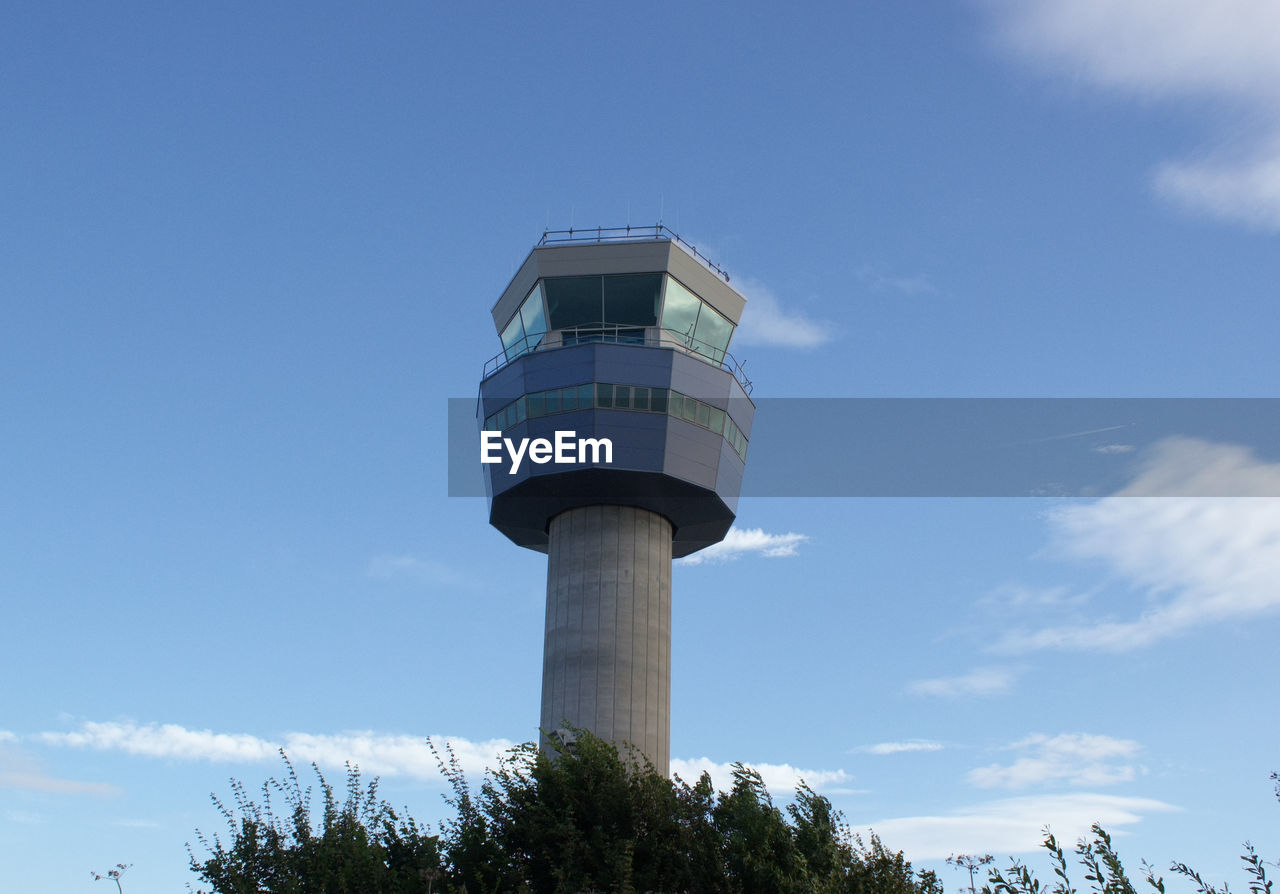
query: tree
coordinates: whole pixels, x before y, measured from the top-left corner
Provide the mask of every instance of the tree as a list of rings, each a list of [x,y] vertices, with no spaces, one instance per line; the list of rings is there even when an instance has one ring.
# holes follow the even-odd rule
[[[213,802],[228,823],[229,841],[225,845],[216,834],[211,839],[198,832],[198,840],[210,855],[199,861],[188,849],[191,867],[214,894],[248,894],[253,891],[280,894],[334,894],[341,892],[369,892],[373,894],[414,894],[430,890],[441,869],[438,837],[426,834],[410,817],[401,818],[391,806],[377,797],[377,779],[365,785],[357,768],[348,766],[346,797],[340,804],[332,787],[313,763],[322,796],[319,817],[313,818],[310,787],[304,790],[292,765],[282,750],[286,773],[283,780],[270,779],[262,786],[260,803],[249,797],[242,783],[231,780],[234,805],[229,807],[215,796]],[[272,798],[283,799],[284,814],[277,814]]]
[[[337,894],[341,892],[459,894],[616,892],[626,894],[645,892],[859,894],[942,894],[931,873],[916,874],[900,852],[891,854],[873,834],[869,848],[849,833],[838,810],[802,782],[785,812],[776,807],[758,771],[734,764],[732,789],[718,793],[705,772],[693,785],[661,775],[636,752],[618,748],[578,729],[571,745],[555,739],[549,753],[529,742],[508,752],[473,792],[453,751],[432,746],[451,791],[445,798],[453,814],[430,836],[409,817],[402,817],[377,796],[377,779],[365,784],[355,768],[348,767],[346,797],[341,802],[314,764],[322,799],[318,816],[286,755],[284,779],[268,780],[255,800],[233,779],[231,805],[212,799],[228,824],[228,838],[197,836],[209,855],[190,864],[213,894]]]

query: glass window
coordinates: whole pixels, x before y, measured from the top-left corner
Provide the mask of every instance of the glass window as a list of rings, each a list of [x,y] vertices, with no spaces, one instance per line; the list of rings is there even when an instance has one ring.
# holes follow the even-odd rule
[[[547,332],[546,320],[542,300],[541,283],[535,285],[533,289],[522,304],[520,314],[526,335],[532,341],[536,336]]]
[[[562,388],[560,394],[560,402],[564,411],[571,411],[577,409],[578,404],[576,387]]]
[[[560,329],[602,322],[602,276],[596,276],[548,278],[542,282],[545,294],[551,329]]]
[[[733,331],[733,325],[724,317],[710,307],[704,304],[696,324],[694,350],[707,356],[717,363],[722,362]]]
[[[667,405],[668,401],[666,389],[653,389],[651,393],[651,401],[650,406],[653,411],[663,413],[667,412]]]
[[[707,404],[699,403],[697,407],[696,421],[699,426],[710,428],[710,408]]]
[[[605,384],[596,384],[596,395],[595,406],[607,408],[612,407],[612,396],[613,386]]]
[[[594,386],[590,384],[578,386],[578,399],[577,401],[579,409],[590,409],[593,405],[593,396]]]
[[[501,337],[505,355],[508,362],[524,353],[524,334],[519,313],[517,314],[502,332]]]
[[[689,421],[694,421],[696,417],[697,403],[694,399],[685,396],[683,406],[683,418]]]
[[[633,409],[644,410],[649,410],[649,388],[636,386],[633,390],[632,403]]]
[[[625,409],[630,408],[630,394],[631,390],[629,386],[618,385],[614,387],[614,407]]]
[[[662,279],[662,274],[647,274],[616,275],[603,277],[603,322],[643,326],[656,326]]]
[[[560,391],[549,391],[545,393],[545,411],[549,414],[561,412]]]
[[[724,432],[724,425],[725,415],[724,411],[716,408],[710,408],[710,419],[709,426],[712,431],[719,433]]]
[[[698,297],[673,278],[667,275],[661,327],[686,340],[693,337],[701,302]]]
[[[522,397],[513,404],[515,411],[515,421],[520,422],[524,421],[526,417],[526,406],[524,398]]]
[[[527,412],[529,417],[539,417],[545,415],[545,397],[541,392],[536,394],[531,394],[526,397],[527,405]]]

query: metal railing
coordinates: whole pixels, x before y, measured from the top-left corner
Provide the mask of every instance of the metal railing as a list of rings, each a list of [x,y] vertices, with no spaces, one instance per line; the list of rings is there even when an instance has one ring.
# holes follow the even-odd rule
[[[748,396],[754,386],[745,373],[744,365],[725,350],[676,330],[611,323],[592,323],[523,338],[485,363],[482,379],[486,379],[520,357],[536,352],[552,351],[593,343],[619,344],[663,348],[681,351],[711,365],[731,373]],[[545,344],[548,336],[559,337],[559,344]]]
[[[659,222],[653,226],[636,227],[630,226],[620,227],[556,230],[545,230],[537,246],[565,244],[581,244],[634,241],[667,241],[677,243],[728,283],[730,275],[717,264],[698,251],[696,247]]]

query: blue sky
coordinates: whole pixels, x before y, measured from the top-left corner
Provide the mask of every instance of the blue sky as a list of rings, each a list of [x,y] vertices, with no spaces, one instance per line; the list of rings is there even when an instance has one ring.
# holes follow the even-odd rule
[[[596,5],[15,4],[0,31],[0,511],[0,853],[9,887],[36,893],[87,889],[91,871],[131,862],[126,891],[178,890],[189,879],[183,843],[220,826],[207,795],[279,772],[277,747],[336,776],[348,758],[384,778],[384,794],[427,821],[445,811],[424,737],[449,738],[475,773],[508,743],[532,739],[538,711],[545,557],[513,547],[487,525],[483,501],[446,497],[446,398],[473,396],[484,361],[501,349],[487,311],[544,227],[667,223],[728,269],[750,300],[734,346],[763,397],[1271,397],[1280,374],[1274,307],[1280,263],[1280,11],[1260,0],[1029,0],[931,4]],[[739,760],[762,767],[781,797],[801,774],[864,828],[928,866],[954,851],[1027,852],[1046,823],[1069,841],[1096,819],[1113,828],[1131,862],[1183,860],[1239,885],[1239,842],[1274,840],[1280,817],[1272,792],[1280,515],[1273,500],[1085,500],[1009,499],[746,499],[728,546],[675,570],[672,755],[683,772]],[[1274,487],[1280,468],[1257,445],[1199,442],[1202,467],[1245,493]],[[1168,452],[1150,455],[1146,474],[1175,478],[1187,470]]]

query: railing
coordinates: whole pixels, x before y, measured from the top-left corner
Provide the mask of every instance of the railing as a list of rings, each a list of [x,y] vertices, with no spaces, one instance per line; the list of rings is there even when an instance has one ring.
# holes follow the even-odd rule
[[[635,227],[629,226],[621,227],[556,230],[545,230],[538,244],[542,246],[561,244],[582,244],[631,241],[668,241],[677,243],[728,283],[730,279],[729,274],[718,265],[699,252],[696,247],[659,222],[655,226]]]
[[[611,323],[592,323],[522,338],[505,351],[488,360],[485,364],[482,379],[486,379],[520,357],[536,352],[544,352],[593,343],[605,343],[667,348],[681,351],[713,366],[730,372],[749,396],[754,385],[746,375],[744,365],[725,350],[676,330]],[[559,344],[545,344],[550,335],[559,338]]]

